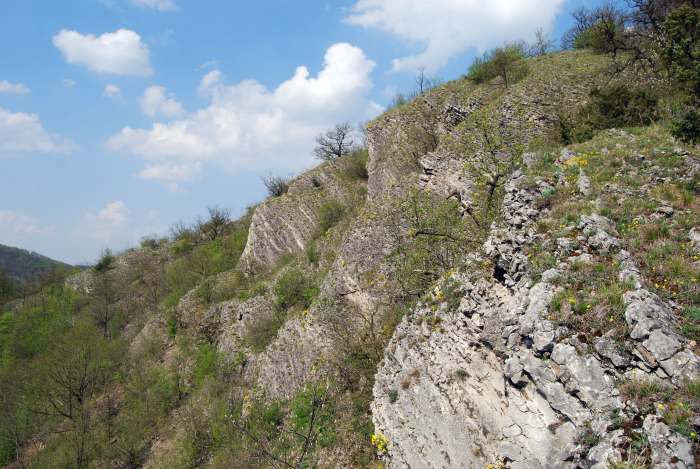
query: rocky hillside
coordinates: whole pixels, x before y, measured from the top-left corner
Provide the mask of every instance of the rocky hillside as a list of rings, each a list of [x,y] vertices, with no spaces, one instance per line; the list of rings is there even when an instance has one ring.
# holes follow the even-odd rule
[[[561,145],[562,122],[587,104],[595,87],[610,85],[605,56],[568,51],[528,60],[528,76],[506,88],[496,81],[477,85],[465,78],[444,85],[382,115],[367,127],[367,148],[322,165],[294,179],[286,194],[268,199],[222,230],[182,230],[173,240],[154,240],[66,283],[56,318],[89,318],[90,326],[70,329],[62,320],[55,326],[70,344],[78,334],[90,334],[94,348],[74,358],[79,364],[93,353],[102,373],[68,413],[56,393],[64,380],[30,383],[36,402],[5,396],[7,422],[22,422],[25,426],[2,434],[4,456],[33,468],[76,464],[89,467],[376,467],[409,468],[696,467],[700,418],[700,148],[677,143],[663,125],[603,130],[579,144]],[[3,345],[12,359],[41,369],[73,355],[64,348],[30,340],[26,316],[3,316],[0,345],[13,333],[15,348]],[[43,405],[51,419],[40,423],[24,417],[23,409]],[[16,378],[16,370],[5,367],[0,378]]]

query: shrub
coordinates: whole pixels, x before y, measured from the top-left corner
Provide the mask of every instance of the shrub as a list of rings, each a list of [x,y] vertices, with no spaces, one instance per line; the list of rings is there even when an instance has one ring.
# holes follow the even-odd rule
[[[275,311],[268,317],[262,318],[258,318],[250,323],[246,327],[246,332],[245,341],[252,350],[257,353],[263,352],[274,339],[282,326],[286,320],[286,316],[283,311]]]
[[[341,221],[345,214],[346,210],[344,206],[335,200],[331,200],[322,205],[319,210],[319,230],[322,235],[326,233],[328,230],[336,225]]]
[[[289,189],[290,178],[280,176],[270,175],[262,178],[263,183],[267,189],[269,195],[273,197],[278,197],[283,195],[287,193]]]
[[[388,395],[390,403],[395,403],[398,399],[398,391],[395,389],[391,389],[390,391],[389,389]]]
[[[584,141],[593,137],[597,131],[606,129],[645,125],[649,125],[658,118],[658,98],[650,92],[644,89],[630,89],[624,85],[617,85],[606,88],[593,90],[590,95],[590,102],[579,112],[576,125],[571,133],[574,141]],[[562,138],[566,133],[562,127]]]
[[[309,263],[315,265],[318,263],[320,257],[319,254],[318,250],[315,243],[313,242],[312,242],[306,247],[305,252],[306,256]]]
[[[287,310],[296,306],[300,306],[304,308],[308,308],[318,293],[318,289],[306,275],[298,269],[290,269],[279,278],[275,286],[274,291],[276,298],[276,305],[279,310]]]
[[[358,180],[367,180],[369,176],[367,167],[369,154],[367,149],[360,149],[348,155],[345,168],[345,172],[350,178]]]
[[[201,385],[206,377],[214,375],[217,372],[219,355],[214,345],[208,342],[204,342],[198,345],[195,355],[195,363],[193,373],[193,380],[197,385]]]
[[[521,44],[510,44],[487,52],[480,58],[475,59],[469,69],[467,77],[468,78],[478,84],[490,81],[498,77],[502,79],[506,88],[511,84],[518,82],[526,76],[528,71],[528,67],[524,60],[525,53]]]
[[[684,142],[694,144],[700,143],[700,114],[696,109],[691,109],[682,116],[675,119],[672,123],[671,132],[674,137]]]
[[[199,219],[196,224],[196,231],[206,240],[213,241],[224,235],[227,227],[231,221],[231,216],[230,211],[231,210],[215,206],[207,208],[208,212],[208,219]]]
[[[112,254],[110,250],[106,250],[104,253],[95,265],[94,268],[95,271],[100,274],[103,274],[115,268],[116,257]]]
[[[596,52],[601,53],[608,53],[614,51],[615,44],[621,42],[624,30],[622,25],[611,18],[605,18],[598,21],[579,35],[574,39],[573,48],[578,50],[583,49],[591,49]]]

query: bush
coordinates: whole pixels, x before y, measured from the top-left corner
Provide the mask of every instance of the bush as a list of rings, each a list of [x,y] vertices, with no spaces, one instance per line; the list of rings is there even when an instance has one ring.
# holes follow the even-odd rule
[[[254,352],[258,353],[263,352],[274,339],[282,326],[286,320],[286,316],[283,311],[274,311],[271,316],[264,318],[258,318],[247,325],[246,330],[245,342]]]
[[[613,128],[648,125],[655,121],[658,117],[658,98],[645,89],[630,89],[624,85],[616,85],[607,88],[593,90],[590,95],[590,102],[579,112],[578,121],[573,130],[573,141],[584,141],[593,137],[597,131]]]
[[[345,168],[345,172],[350,178],[358,180],[367,180],[369,176],[367,167],[369,155],[367,149],[360,149],[348,155]]]
[[[289,189],[290,178],[280,176],[270,175],[262,178],[263,183],[268,190],[268,194],[272,197],[279,197],[287,193]]]
[[[304,308],[308,308],[318,293],[318,287],[302,272],[298,269],[290,269],[279,278],[275,286],[274,291],[276,298],[276,305],[279,310],[287,310],[296,306],[300,306]]]
[[[578,50],[585,49],[591,49],[596,52],[601,53],[610,53],[614,51],[615,44],[621,43],[624,30],[623,26],[611,19],[601,19],[576,37],[573,44],[573,48]]]
[[[337,201],[332,200],[325,203],[319,208],[319,230],[322,235],[326,233],[331,228],[338,224],[344,216],[346,211],[345,207]]]
[[[110,250],[106,250],[104,253],[95,265],[94,268],[95,271],[100,274],[103,274],[115,268],[116,257],[112,254]]]
[[[682,116],[676,119],[672,123],[671,132],[674,137],[684,142],[694,144],[700,143],[700,113],[696,110],[693,109],[688,111]]]
[[[512,44],[486,52],[481,58],[476,58],[470,67],[466,77],[478,84],[490,81],[498,77],[502,79],[506,88],[510,85],[522,80],[527,74],[528,68],[525,62],[525,52],[522,45],[518,44]]]

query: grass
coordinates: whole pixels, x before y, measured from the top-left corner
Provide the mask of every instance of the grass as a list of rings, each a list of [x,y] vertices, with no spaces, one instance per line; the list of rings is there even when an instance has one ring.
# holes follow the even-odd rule
[[[697,311],[700,306],[700,257],[688,241],[688,232],[700,219],[700,175],[684,181],[678,176],[690,174],[686,165],[687,158],[700,158],[697,147],[684,147],[673,140],[666,128],[660,124],[623,131],[613,130],[601,132],[590,141],[569,147],[577,154],[560,172],[569,185],[556,187],[555,192],[540,199],[541,208],[550,210],[537,223],[538,232],[546,233],[555,238],[562,236],[577,237],[575,228],[581,215],[596,212],[611,219],[615,223],[623,245],[632,255],[650,289],[667,301],[673,301],[681,305],[677,318],[682,334],[696,341],[700,333]],[[613,326],[623,326],[620,295],[631,286],[609,281],[618,277],[615,268],[596,272],[587,272],[582,276],[575,273],[561,285],[567,290],[558,299],[559,310],[553,311],[556,319],[583,332],[596,334],[611,327],[602,327],[605,319]],[[533,182],[537,177],[552,182],[557,180],[560,170],[553,163],[560,150],[553,148],[545,153],[529,171],[528,178]],[[536,276],[559,262],[552,247],[538,245],[529,248],[529,256]],[[591,179],[593,191],[588,197],[578,194],[575,183],[581,170]],[[668,218],[655,212],[662,204],[672,207],[676,212]],[[582,314],[582,308],[590,308],[591,314]],[[575,300],[568,307],[568,298]],[[611,262],[600,258],[597,262]]]

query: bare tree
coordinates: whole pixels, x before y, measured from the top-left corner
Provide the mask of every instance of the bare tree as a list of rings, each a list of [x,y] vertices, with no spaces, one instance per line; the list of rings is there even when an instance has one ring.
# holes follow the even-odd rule
[[[352,151],[354,141],[352,136],[353,128],[350,123],[343,123],[335,125],[334,129],[330,130],[323,134],[319,135],[316,139],[318,145],[314,150],[314,155],[319,159],[325,161],[331,161],[346,155]]]
[[[269,175],[262,178],[262,181],[268,191],[268,194],[273,197],[278,197],[283,195],[287,193],[289,189],[289,178],[285,177],[272,175]]]
[[[554,48],[554,43],[544,31],[541,27],[536,32],[534,42],[530,45],[529,50],[529,56],[541,56],[545,55],[549,52]]]
[[[199,219],[197,223],[197,230],[203,237],[209,241],[213,241],[225,234],[227,226],[228,226],[231,220],[230,210],[216,206],[206,208],[208,211],[208,220]]]

